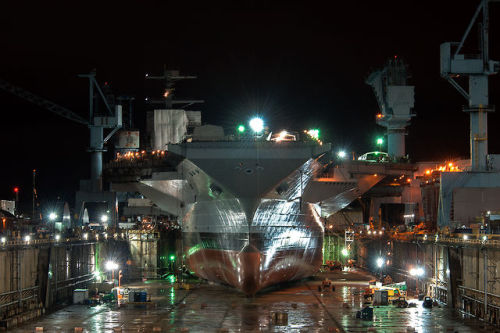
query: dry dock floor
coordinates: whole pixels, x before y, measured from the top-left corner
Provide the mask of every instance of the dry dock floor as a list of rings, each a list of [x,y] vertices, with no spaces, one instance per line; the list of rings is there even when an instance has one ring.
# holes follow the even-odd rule
[[[101,305],[94,307],[79,305],[72,305],[10,331],[18,333],[23,332],[34,332],[36,327],[44,327],[43,332],[75,332],[75,327],[81,327],[83,332],[277,332],[413,332],[412,327],[417,332],[500,332],[500,330],[485,326],[480,322],[472,318],[467,318],[445,307],[422,308],[421,301],[416,308],[399,309],[393,306],[375,307],[373,320],[368,321],[356,319],[356,311],[363,307],[363,291],[371,277],[363,272],[332,272],[320,274],[317,280],[301,281],[262,293],[253,298],[248,298],[231,288],[210,284],[201,284],[189,290],[175,290],[167,281],[153,282],[134,286],[148,289],[156,306],[152,307],[130,306],[120,308],[110,305]],[[320,293],[317,286],[326,274],[333,282],[337,290]],[[273,322],[272,313],[286,313],[287,321]]]

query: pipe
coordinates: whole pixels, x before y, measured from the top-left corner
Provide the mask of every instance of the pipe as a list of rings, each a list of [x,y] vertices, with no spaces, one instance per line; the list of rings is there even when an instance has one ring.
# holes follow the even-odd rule
[[[488,257],[487,250],[486,248],[482,251],[484,251],[484,266],[483,270],[484,282],[484,318],[486,321],[488,310]]]
[[[463,286],[458,286],[459,289],[464,289],[472,291],[477,293],[484,294],[484,291],[478,290],[476,289]],[[495,297],[500,298],[500,295],[495,294],[487,292],[489,293],[486,293],[490,296],[491,296]]]
[[[4,304],[0,304],[0,308],[5,307],[12,305],[17,304],[20,302],[22,302],[32,298],[36,296],[36,294],[33,295],[25,298],[21,298],[20,300],[16,300],[9,303]]]
[[[20,292],[18,290],[14,291],[13,291],[2,293],[1,292],[0,297],[6,296],[10,294],[16,293]],[[20,290],[21,293],[22,292],[32,290],[40,287],[38,286],[33,286],[35,287],[31,287]]]

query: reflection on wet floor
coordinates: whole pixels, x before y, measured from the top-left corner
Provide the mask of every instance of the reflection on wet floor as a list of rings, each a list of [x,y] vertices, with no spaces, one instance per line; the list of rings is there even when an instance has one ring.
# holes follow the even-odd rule
[[[44,327],[44,332],[73,332],[75,327],[82,327],[84,332],[114,332],[119,326],[123,332],[164,332],[302,332],[407,332],[407,328],[412,327],[418,332],[494,332],[493,328],[483,328],[481,323],[472,319],[468,319],[445,307],[425,309],[420,304],[415,308],[400,309],[393,306],[385,306],[375,307],[373,320],[368,321],[356,319],[356,311],[364,307],[363,292],[369,278],[364,275],[355,273],[337,272],[329,275],[337,289],[333,291],[319,292],[317,288],[320,282],[311,280],[299,282],[260,294],[254,298],[248,298],[233,289],[216,285],[202,284],[192,290],[176,290],[167,282],[150,283],[146,285],[156,307],[130,307],[121,308],[105,305],[94,307],[74,305],[46,316],[42,319],[11,331],[14,332],[33,332],[35,327]]]

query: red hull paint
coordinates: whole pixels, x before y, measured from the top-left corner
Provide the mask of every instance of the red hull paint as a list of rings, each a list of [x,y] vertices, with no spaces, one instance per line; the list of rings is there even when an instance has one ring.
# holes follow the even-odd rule
[[[241,290],[248,295],[255,295],[255,293],[264,288],[282,282],[295,280],[307,277],[315,273],[321,264],[322,259],[321,254],[321,250],[313,249],[306,250],[302,249],[281,251],[276,252],[271,260],[266,263],[266,255],[253,248],[253,250],[240,252],[236,251],[208,249],[201,249],[187,257],[187,262],[192,271],[198,276],[208,280],[221,282],[235,287]]]

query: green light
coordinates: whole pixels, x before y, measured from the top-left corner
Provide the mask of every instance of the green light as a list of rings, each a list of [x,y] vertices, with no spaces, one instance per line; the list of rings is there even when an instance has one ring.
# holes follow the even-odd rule
[[[241,133],[245,132],[246,129],[244,125],[238,125],[237,129],[239,133]]]
[[[320,138],[320,130],[318,129],[310,129],[310,130],[306,132],[313,138],[317,140]]]
[[[384,142],[383,138],[377,138],[377,142],[376,140],[377,145],[382,145]]]
[[[345,248],[343,250],[342,248],[342,252],[341,250],[343,256],[348,256],[349,255],[349,251]]]
[[[169,259],[171,260],[169,261],[174,261],[175,259],[175,255],[170,255]]]

